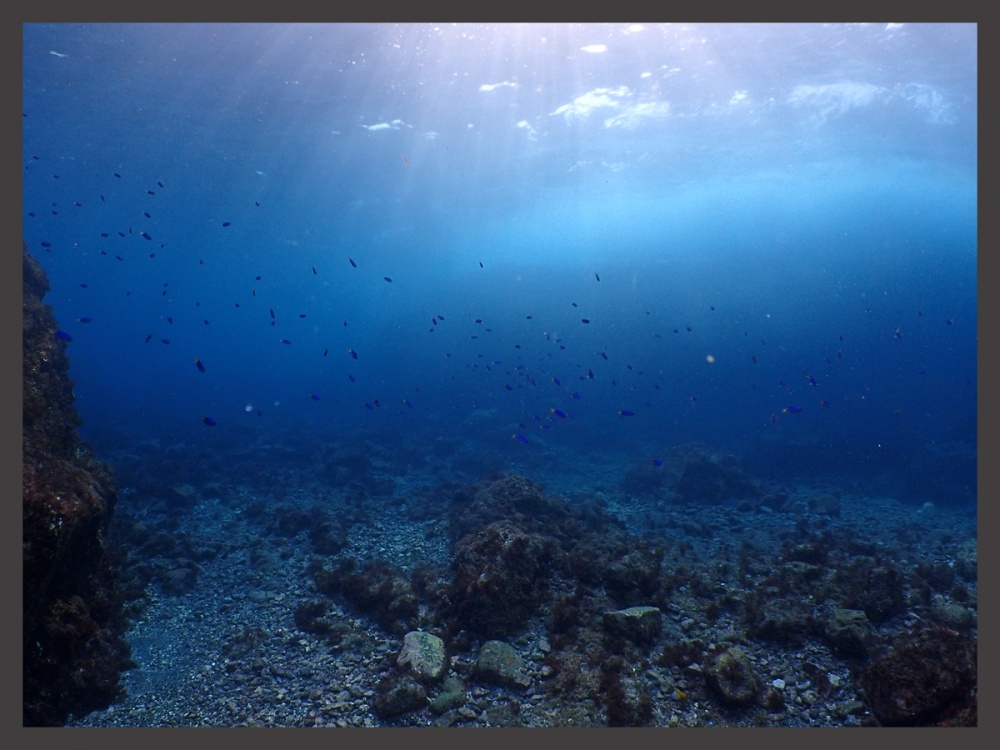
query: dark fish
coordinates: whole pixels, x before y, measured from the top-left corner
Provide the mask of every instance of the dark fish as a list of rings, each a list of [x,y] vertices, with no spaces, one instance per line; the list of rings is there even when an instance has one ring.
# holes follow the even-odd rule
[[[275,319],[275,314],[273,310],[273,308],[269,308],[270,317],[273,319]]]
[[[752,355],[752,363],[755,364],[757,363],[757,359],[755,355]]]
[[[348,374],[348,376],[349,380],[353,383],[357,382],[356,381],[355,377],[351,374]]]
[[[280,343],[287,345],[290,345],[292,342],[289,340],[282,338],[281,340],[280,338]]]
[[[325,358],[328,354],[329,350],[327,347],[324,351],[323,355]]]
[[[114,177],[121,179],[122,176],[118,173],[117,172],[113,173]]]
[[[561,382],[558,378],[554,377],[551,380],[552,383],[557,386],[561,386]]]
[[[348,352],[352,358],[356,360],[358,359],[358,355],[356,351],[349,347]]]
[[[581,321],[584,324],[589,324],[590,322],[590,320],[586,318],[582,318]]]
[[[592,369],[588,368],[588,371],[587,375],[588,379],[594,379],[595,377],[594,373],[593,373]]]
[[[573,392],[570,396],[574,399],[582,399],[582,395],[578,392]]]
[[[99,234],[102,238],[106,238],[109,237],[109,233],[103,232]]]
[[[144,239],[148,240],[152,240],[152,238],[147,232],[143,231],[139,233]]]
[[[307,317],[307,315],[305,314],[299,314],[298,318],[303,319]]]
[[[199,372],[203,373],[206,371],[204,366],[200,359],[196,358],[194,360],[196,366],[199,371]]]
[[[413,408],[413,404],[407,399],[405,398],[401,400],[403,404],[410,408]]]
[[[482,262],[480,260],[479,264],[482,269],[484,267]]]
[[[161,188],[165,187],[163,183],[161,181],[157,181],[158,186]]]
[[[151,219],[151,215],[147,212],[144,212],[145,217]]]
[[[568,415],[563,411],[557,408],[550,408],[550,412],[561,419],[565,419]]]
[[[88,316],[83,317],[79,318],[76,320],[81,323],[89,323],[93,321],[93,318]]]
[[[213,427],[217,425],[217,420],[211,417],[201,417],[201,422],[207,426]]]
[[[478,318],[473,321],[477,324],[481,324],[483,321],[483,320]]]
[[[597,354],[607,361],[608,360],[608,356],[606,352],[600,351],[602,352],[597,352]]]
[[[262,278],[262,276],[260,275],[256,275],[255,278],[255,280],[261,280]]]
[[[39,244],[43,247],[50,248],[52,244],[46,241],[43,241]]]
[[[437,319],[441,321],[443,321],[445,320],[444,316],[440,315],[437,315]]]
[[[317,271],[315,267],[313,265],[312,270],[313,274],[316,275],[317,275]]]
[[[527,444],[529,442],[527,438],[519,433],[512,434],[512,438],[518,440],[519,442]]]
[[[221,225],[223,228],[231,226],[231,222],[227,221],[225,221],[221,223]]]
[[[596,281],[600,282],[600,277],[598,273],[596,271],[595,274]]]
[[[349,257],[348,259],[352,267],[356,268],[357,266],[356,262],[353,259]]]
[[[210,325],[210,321],[206,319],[204,319],[203,322],[206,325]]]
[[[623,417],[630,417],[635,415],[634,411],[628,410],[620,410],[619,409],[618,414]]]
[[[169,315],[166,319],[169,324],[172,324],[173,322],[172,316],[171,318]]]
[[[782,413],[799,413],[803,411],[803,408],[798,406],[788,406],[782,409]]]
[[[73,340],[71,335],[65,332],[61,331],[56,331],[55,336],[60,339],[68,342]]]
[[[509,384],[505,384],[505,389],[509,391],[512,391],[513,389],[511,385]]]
[[[88,284],[84,283],[81,283],[79,286],[82,288],[88,288]]]
[[[373,399],[372,402],[377,408],[381,408],[381,405],[378,399]]]
[[[145,339],[145,343],[148,344],[151,340],[153,336],[153,333],[149,333]]]
[[[954,320],[952,319],[946,319],[945,322],[948,325],[954,325]]]
[[[147,194],[151,195],[155,195],[156,194],[155,191],[151,190],[146,190]]]
[[[386,282],[392,283],[392,278],[388,276],[385,276],[383,277]]]
[[[320,397],[316,394],[314,393],[310,393],[310,398],[315,401],[319,401]]]
[[[374,410],[374,407],[368,402],[364,402],[364,406],[368,409],[370,410]]]
[[[164,338],[160,340],[162,344],[168,345],[170,344],[170,340],[165,338]]]
[[[824,399],[820,401],[821,406],[825,407],[823,408],[828,408],[831,404],[826,400]]]
[[[578,304],[576,302],[572,302],[571,304],[574,308],[578,307]]]

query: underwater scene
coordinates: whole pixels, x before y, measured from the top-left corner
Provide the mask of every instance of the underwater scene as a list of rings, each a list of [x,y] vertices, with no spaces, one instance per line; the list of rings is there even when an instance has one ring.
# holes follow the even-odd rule
[[[720,727],[976,726],[977,719],[977,29],[975,24],[356,24],[30,24],[23,25],[24,725],[80,727]]]

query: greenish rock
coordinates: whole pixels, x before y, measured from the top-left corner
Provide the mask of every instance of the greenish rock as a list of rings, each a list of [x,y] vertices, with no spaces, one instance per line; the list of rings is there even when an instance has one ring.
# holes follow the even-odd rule
[[[972,610],[965,606],[949,600],[939,594],[933,597],[930,609],[930,616],[936,622],[947,627],[958,630],[966,629],[973,626],[975,622],[975,616]]]
[[[432,712],[440,715],[458,708],[465,704],[467,698],[465,685],[462,680],[455,677],[449,677],[444,681],[438,694],[431,700],[429,705]]]
[[[652,606],[637,606],[604,613],[603,620],[604,629],[609,635],[620,636],[639,644],[647,644],[653,642],[659,637],[662,627],[662,621],[660,609]]]
[[[486,682],[504,686],[525,688],[530,684],[530,680],[523,672],[523,660],[519,653],[510,645],[502,641],[490,640],[483,644],[478,655],[475,672],[478,678]]]
[[[873,638],[869,619],[863,610],[834,607],[828,620],[824,625],[824,635],[832,651],[841,656],[862,657],[867,654]]]
[[[705,669],[706,684],[717,694],[724,703],[734,706],[746,706],[755,700],[760,688],[760,684],[748,656],[739,646],[732,646],[721,653]]]
[[[410,631],[404,637],[402,647],[397,657],[397,666],[410,672],[414,677],[422,682],[435,682],[442,678],[448,669],[449,661],[442,639],[428,632],[422,631]]]
[[[373,705],[375,713],[381,718],[389,718],[421,708],[427,703],[427,695],[424,687],[409,674],[391,673],[382,679],[376,687]]]

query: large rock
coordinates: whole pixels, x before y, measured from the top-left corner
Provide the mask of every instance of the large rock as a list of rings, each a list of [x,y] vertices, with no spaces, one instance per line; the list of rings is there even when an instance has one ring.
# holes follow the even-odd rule
[[[530,680],[523,672],[523,659],[513,647],[501,641],[491,640],[484,643],[480,650],[477,660],[475,672],[478,678],[486,682],[503,686],[525,688],[530,684]]]
[[[435,682],[443,677],[448,668],[448,659],[442,639],[430,633],[423,631],[411,631],[404,636],[403,644],[397,658],[397,666],[408,671],[417,679],[422,682]]]
[[[605,613],[603,617],[603,624],[606,634],[623,637],[637,644],[644,645],[652,643],[659,637],[662,627],[661,609],[651,606],[637,606]]]
[[[745,652],[737,645],[724,650],[705,670],[705,676],[708,686],[719,696],[723,703],[733,706],[746,706],[755,700],[760,689],[760,683]]]
[[[118,494],[111,468],[96,459],[88,446],[80,441],[75,429],[80,421],[73,406],[73,385],[68,375],[67,341],[55,335],[57,328],[51,309],[41,301],[49,287],[47,277],[33,257],[23,254],[23,470],[22,475],[23,545],[23,724],[27,726],[55,726],[64,724],[71,714],[78,716],[106,707],[123,694],[119,680],[121,670],[130,666],[129,648],[123,636],[126,626],[119,574],[106,548],[105,533]]]

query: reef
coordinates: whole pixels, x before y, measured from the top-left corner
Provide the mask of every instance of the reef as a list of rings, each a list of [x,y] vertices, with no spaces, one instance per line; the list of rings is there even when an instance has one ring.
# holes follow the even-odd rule
[[[41,301],[49,288],[48,278],[35,259],[23,252],[23,463],[22,486],[23,528],[23,720],[24,726],[62,726],[71,715],[80,716],[108,705],[122,695],[119,673],[130,665],[129,648],[123,636],[126,625],[118,568],[106,544],[105,534],[117,497],[115,477],[109,467],[95,458],[91,449],[79,439],[76,428],[81,422],[73,406],[73,385],[68,375],[66,341],[56,335],[56,322],[50,307]]]

